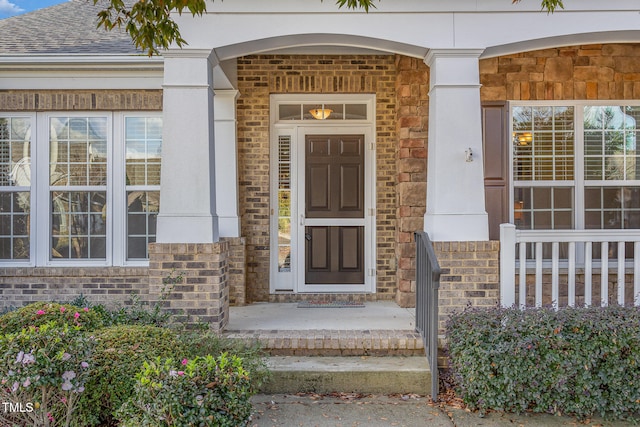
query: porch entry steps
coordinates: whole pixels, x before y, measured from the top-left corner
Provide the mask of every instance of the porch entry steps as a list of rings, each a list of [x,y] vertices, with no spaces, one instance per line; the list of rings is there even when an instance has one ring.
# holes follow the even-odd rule
[[[276,393],[315,392],[319,393],[350,392],[383,394],[402,393],[428,394],[431,374],[420,334],[415,331],[415,309],[401,308],[392,301],[367,301],[364,308],[340,309],[336,308],[310,309],[297,309],[297,301],[288,303],[256,303],[242,307],[231,307],[228,328],[222,335],[227,338],[259,343],[269,356],[267,362],[272,373],[272,379],[262,387],[264,393]]]
[[[268,358],[267,363],[271,372],[271,378],[262,388],[262,393],[289,394],[298,392],[311,393],[328,393],[335,392],[381,394],[413,394],[427,395],[430,386],[431,376],[427,360],[424,356],[400,357],[341,357],[276,356]]]
[[[271,356],[419,356],[424,357],[424,350],[423,341],[419,333],[411,330],[388,330],[384,329],[368,330],[339,330],[310,329],[306,330],[227,330],[222,335],[228,338],[259,342],[264,350]]]

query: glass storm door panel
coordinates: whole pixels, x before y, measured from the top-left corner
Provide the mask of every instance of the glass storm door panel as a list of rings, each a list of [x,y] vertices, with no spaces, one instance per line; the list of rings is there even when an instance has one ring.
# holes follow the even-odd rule
[[[364,277],[364,215],[364,168],[365,152],[364,135],[306,135],[305,140],[305,225],[304,229],[305,245],[305,284],[364,284]]]

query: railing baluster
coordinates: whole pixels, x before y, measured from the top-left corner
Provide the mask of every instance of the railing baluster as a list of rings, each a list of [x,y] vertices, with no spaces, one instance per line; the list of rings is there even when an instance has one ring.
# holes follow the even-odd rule
[[[618,242],[617,272],[617,282],[618,304],[622,306],[625,304],[625,258],[626,260],[625,251],[625,242],[620,241],[622,242]]]
[[[634,247],[634,303],[636,306],[640,306],[640,242],[635,242]]]
[[[559,306],[559,242],[552,242],[552,303],[553,307],[557,310]]]
[[[515,257],[516,235],[516,229],[514,225],[510,224],[502,224],[500,227],[500,243],[501,247],[500,266],[500,302],[502,306],[509,307],[515,305],[515,287],[513,282],[515,277]]]
[[[585,245],[585,305],[590,306],[592,305],[592,267],[592,242],[586,242]]]
[[[542,307],[542,299],[543,295],[542,282],[543,276],[542,266],[543,256],[543,249],[542,242],[536,242],[535,247],[535,307]]]
[[[576,267],[576,246],[575,242],[569,242],[568,247],[568,306],[575,307],[576,299]]]
[[[601,298],[601,306],[608,306],[608,253],[609,242],[601,242]]]
[[[527,297],[526,290],[526,254],[527,244],[522,241],[519,245],[519,297],[520,307],[523,308],[526,306],[526,298]]]
[[[640,229],[600,230],[516,230],[514,224],[501,224],[500,296],[502,305],[515,299],[516,291],[519,295],[518,304],[522,307],[526,307],[528,303],[540,307],[551,299],[554,308],[558,308],[562,305],[574,306],[579,302],[588,306],[599,303],[602,307],[608,305],[610,297],[618,305],[631,304],[640,306]],[[594,275],[600,275],[600,292],[594,290]],[[582,286],[578,287],[578,283],[584,272],[584,300],[582,300]],[[559,300],[564,291],[564,275],[566,275],[566,285],[567,299]],[[627,243],[633,243],[633,260],[627,250]],[[593,294],[599,292],[599,300],[594,302]],[[598,258],[594,260],[594,251],[600,251]],[[566,243],[567,254],[560,250]],[[513,279],[517,273],[519,277],[518,284]],[[611,292],[617,292],[617,298],[612,298]],[[550,254],[546,254],[547,245],[550,245]],[[616,274],[615,284],[611,279],[613,274]],[[633,289],[632,301],[628,298]],[[594,249],[595,243],[600,245]]]

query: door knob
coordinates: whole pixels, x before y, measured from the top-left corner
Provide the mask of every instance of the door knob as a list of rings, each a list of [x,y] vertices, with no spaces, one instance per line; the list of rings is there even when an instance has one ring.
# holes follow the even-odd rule
[[[310,234],[309,233],[305,233],[305,238],[307,241],[311,241],[312,238]]]

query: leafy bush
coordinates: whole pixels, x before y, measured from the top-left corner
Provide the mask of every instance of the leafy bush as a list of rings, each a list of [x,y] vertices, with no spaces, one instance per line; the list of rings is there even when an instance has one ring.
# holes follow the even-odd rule
[[[269,377],[270,373],[265,362],[265,355],[258,341],[243,341],[235,339],[224,338],[213,332],[183,332],[179,338],[186,352],[185,354],[187,358],[194,358],[198,356],[204,356],[211,355],[216,356],[225,353],[232,354],[241,358],[243,362],[243,368],[248,372],[251,382],[251,390],[257,392],[261,386]]]
[[[515,412],[527,411],[570,414],[582,418],[598,414],[620,419],[640,414],[640,308],[611,306],[602,308],[567,308],[556,311],[549,309],[532,309],[526,310],[497,308],[487,309],[470,308],[451,316],[447,328],[451,366],[455,371],[463,400],[471,407],[483,411],[492,409]]]
[[[21,329],[18,333],[0,335],[0,401],[15,405],[15,410],[7,411],[6,406],[0,413],[0,425],[69,426],[77,418],[75,412],[79,397],[85,389],[85,383],[88,377],[91,353],[95,342],[76,328],[53,321]]]
[[[103,326],[102,318],[94,311],[87,307],[81,308],[68,304],[62,304],[47,302],[36,302],[10,312],[0,317],[0,334],[16,333],[31,326],[37,327],[49,323],[53,321],[60,326],[64,325],[84,331],[92,331]]]
[[[96,348],[91,362],[94,368],[86,385],[86,392],[82,397],[79,408],[86,425],[115,425],[114,415],[116,410],[131,396],[134,386],[136,373],[142,368],[144,361],[159,357],[167,357],[181,353],[181,348],[174,331],[153,326],[137,325],[119,325],[101,329],[95,332]]]
[[[121,409],[118,414],[123,427],[152,426],[156,427],[209,426],[230,427],[247,426],[253,408],[249,400],[252,394],[248,372],[243,369],[241,358],[224,353],[216,358],[208,356],[177,362],[172,359],[157,359],[153,362],[145,362],[143,370],[138,374],[133,396]]]
[[[92,304],[82,293],[68,303],[80,307],[90,307],[96,315],[102,320],[103,326],[126,325],[151,325],[161,327],[171,326],[174,327],[181,327],[181,325],[172,323],[171,313],[164,309],[166,302],[170,295],[174,285],[181,282],[183,278],[182,274],[175,275],[173,270],[167,277],[163,278],[163,287],[158,300],[150,303],[141,300],[140,294],[130,293],[131,302],[126,305],[120,305],[115,308],[109,308],[101,304]]]

